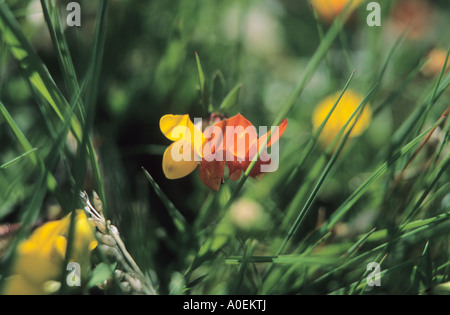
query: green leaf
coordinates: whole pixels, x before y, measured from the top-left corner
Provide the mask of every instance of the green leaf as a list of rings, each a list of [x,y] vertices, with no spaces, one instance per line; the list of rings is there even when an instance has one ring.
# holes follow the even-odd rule
[[[219,70],[218,70],[213,74],[212,78],[211,89],[211,100],[214,110],[218,110],[219,107],[225,96],[226,88],[226,82],[223,73]]]
[[[175,206],[170,200],[164,193],[159,186],[154,180],[150,174],[143,168],[142,168],[144,172],[145,175],[154,189],[156,193],[160,199],[166,207],[168,211],[170,216],[172,217],[174,224],[180,232],[186,232],[187,222],[186,220],[183,216]]]
[[[236,113],[236,107],[238,103],[240,91],[242,86],[242,84],[238,84],[226,95],[219,108],[219,111],[230,115]]]
[[[196,58],[198,73],[199,82],[201,95],[200,96],[200,102],[206,112],[212,112],[212,105],[210,101],[209,93],[206,82],[204,73],[201,64],[200,59],[197,53],[197,51],[195,54]]]
[[[98,284],[103,282],[109,278],[110,278],[114,271],[117,263],[111,265],[101,262],[103,263],[98,264],[92,272],[92,275],[89,281],[87,286],[90,288],[93,287]]]

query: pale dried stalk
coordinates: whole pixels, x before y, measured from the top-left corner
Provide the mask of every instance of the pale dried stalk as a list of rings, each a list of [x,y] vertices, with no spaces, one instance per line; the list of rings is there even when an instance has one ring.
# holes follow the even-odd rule
[[[80,192],[80,196],[85,205],[84,209],[90,216],[98,230],[97,236],[102,245],[101,247],[105,254],[115,257],[118,262],[122,265],[126,272],[116,270],[116,275],[118,274],[127,281],[123,285],[124,290],[132,289],[134,292],[155,295],[156,292],[152,284],[149,283],[132,257],[127,250],[118,230],[116,226],[112,225],[110,221],[105,219],[102,210],[102,204],[97,194],[94,191],[94,199],[95,209],[90,203],[89,198],[86,192]]]

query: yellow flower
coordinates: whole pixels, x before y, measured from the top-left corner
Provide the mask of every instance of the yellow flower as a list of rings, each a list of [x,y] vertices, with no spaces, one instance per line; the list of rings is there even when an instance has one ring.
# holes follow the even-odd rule
[[[48,222],[35,230],[29,238],[18,245],[16,255],[12,276],[7,279],[4,294],[47,294],[52,283],[60,280],[61,273],[65,268],[61,265],[64,264],[67,245],[67,238],[69,233],[71,218],[71,213],[60,220]],[[94,235],[94,227],[89,221],[83,210],[77,210],[74,225],[74,237],[71,250],[69,262],[75,262],[79,264],[81,269],[80,274],[81,278],[88,273],[90,266],[90,253],[98,245]]]
[[[341,12],[345,8],[348,3],[349,5],[349,9],[347,12],[352,13],[364,0],[310,0],[312,6],[319,16],[319,17],[328,22],[333,21]]]
[[[354,112],[363,100],[362,96],[351,90],[347,90],[344,94],[330,117],[321,132],[319,140],[325,148],[326,147],[331,144],[341,130],[350,118]],[[312,120],[314,129],[317,130],[325,119],[339,97],[340,91],[327,97],[318,104],[313,113]],[[349,138],[359,136],[366,130],[370,123],[371,119],[371,114],[370,105],[366,103],[366,105],[349,135]],[[357,114],[347,126],[346,130],[347,132],[358,115]]]
[[[202,131],[193,124],[188,115],[169,115],[171,114],[163,116],[160,120],[160,128],[162,133],[170,140],[174,141],[165,151],[163,157],[163,172],[168,179],[176,179],[184,177],[194,171],[201,159],[202,146],[203,142],[203,136]],[[175,156],[173,156],[172,152],[180,152]]]

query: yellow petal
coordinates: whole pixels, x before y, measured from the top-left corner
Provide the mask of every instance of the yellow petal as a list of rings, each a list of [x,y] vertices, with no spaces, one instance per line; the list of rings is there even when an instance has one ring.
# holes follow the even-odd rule
[[[92,247],[92,242],[96,243],[96,239],[94,233],[95,229],[93,223],[87,218],[86,213],[82,210],[76,210],[75,233],[75,238],[74,242],[77,252],[84,252],[87,250],[91,250],[96,247]]]
[[[342,97],[337,106],[322,130],[320,137],[321,142],[327,147],[335,138],[347,122],[363,100],[364,97],[351,90],[347,90]],[[322,123],[337,100],[341,92],[339,92],[325,98],[315,109],[312,117],[314,128],[316,131]],[[350,138],[359,136],[366,130],[370,123],[371,119],[370,103],[366,105],[349,135]],[[356,116],[352,118],[351,123],[346,127],[346,131],[349,130],[356,117]]]
[[[161,131],[169,140],[176,141],[184,139],[190,142],[195,149],[197,155],[201,157],[202,155],[202,147],[205,140],[201,130],[193,124],[188,115],[173,115],[169,114],[164,116],[160,119],[160,127]]]
[[[28,241],[41,247],[41,250],[49,250],[48,246],[53,245],[54,240],[57,236],[62,234],[68,227],[70,221],[62,219],[58,220],[47,222],[35,230],[30,237]]]
[[[5,295],[41,295],[46,294],[42,286],[29,281],[29,280],[21,275],[13,275],[5,279],[5,283],[4,288],[1,293]]]
[[[188,115],[173,115],[169,114],[164,116],[160,120],[160,128],[162,133],[170,140],[175,141],[179,140],[183,138],[182,134],[178,132],[174,132],[175,127],[186,127],[189,132],[195,128],[193,124]]]
[[[63,236],[59,236],[55,239],[54,248],[55,252],[61,257],[65,257],[67,246],[67,239]]]
[[[166,150],[163,156],[163,171],[165,175],[168,179],[176,179],[184,177],[191,173],[198,166],[198,162],[194,158],[194,151],[192,147],[188,141],[184,140],[179,140],[179,141],[172,143]],[[182,155],[183,156],[187,157],[189,154],[191,158],[186,160],[182,159]],[[181,154],[178,157],[178,151]],[[180,152],[181,149],[184,152]]]
[[[35,230],[32,234],[29,239],[24,241],[19,244],[14,269],[14,274],[20,274],[27,281],[39,287],[48,280],[57,280],[62,269],[61,264],[63,263],[66,252],[71,215],[70,214],[60,220],[48,222]],[[75,213],[75,218],[73,246],[71,253],[71,258],[89,267],[90,252],[97,244],[94,233],[94,229],[83,210],[77,210]],[[21,284],[21,282],[16,283]]]
[[[44,251],[40,245],[33,244],[29,241],[26,241],[19,245],[16,260],[14,267],[14,273],[19,274],[29,281],[37,285],[39,285],[50,279],[56,279],[60,273],[61,269],[61,263],[63,262],[63,258],[57,254],[54,250],[48,251]]]

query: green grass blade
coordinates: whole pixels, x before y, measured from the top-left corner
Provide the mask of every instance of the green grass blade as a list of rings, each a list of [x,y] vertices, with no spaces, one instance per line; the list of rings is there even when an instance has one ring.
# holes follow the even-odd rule
[[[98,93],[100,77],[101,73],[103,56],[107,30],[107,15],[109,0],[102,0],[99,5],[99,8],[97,18],[97,24],[95,32],[94,40],[94,44],[90,66],[88,71],[88,75],[85,80],[89,83],[86,92],[85,105],[87,109],[87,117],[93,117],[89,114],[93,114],[94,105],[96,101]]]
[[[34,51],[24,35],[8,6],[5,2],[0,2],[0,33],[7,45],[11,54],[19,63],[32,87],[33,91],[45,99],[60,119],[63,120],[65,115],[70,111],[70,107],[66,100],[54,82],[48,70],[44,64]],[[75,136],[79,141],[81,138],[81,127],[76,117],[72,117],[71,125]]]
[[[5,169],[18,162],[29,155],[38,150],[38,148],[34,148],[30,150],[9,161],[1,165],[0,166],[0,170],[1,170]]]
[[[369,186],[383,175],[388,170],[389,166],[401,157],[405,156],[408,152],[412,150],[421,140],[421,139],[427,135],[429,131],[442,122],[443,119],[439,120],[420,135],[418,136],[406,145],[399,151],[389,160],[382,164],[361,186],[353,192],[351,196],[335,211],[330,219],[326,225],[324,225],[323,231],[327,231],[331,229],[350,209],[361,197],[365,193]]]
[[[203,71],[199,56],[198,57],[197,51],[195,54],[197,66],[198,73],[198,77],[200,88],[200,100],[201,104],[204,108],[205,113],[211,113],[213,110],[212,105],[210,99],[208,88],[206,82],[205,76]]]
[[[341,30],[343,26],[347,11],[344,9],[342,13],[335,20],[308,63],[303,76],[295,88],[293,92],[287,101],[282,107],[280,113],[271,126],[278,126],[290,111],[301,94],[309,81],[318,67]],[[225,208],[228,208],[239,193],[248,178],[251,171],[256,164],[261,154],[265,149],[271,137],[270,134],[267,138],[265,143],[257,154],[255,159],[251,162],[247,168],[230,198]]]
[[[98,94],[106,36],[106,27],[108,4],[108,0],[102,0],[99,5],[97,24],[94,37],[94,45],[90,65],[83,83],[83,89],[86,88],[86,92],[84,102],[84,133],[81,142],[79,155],[83,156],[87,156],[92,167],[99,196],[103,203],[105,216],[108,217],[108,205],[104,186],[94,146],[90,137],[90,132],[93,127],[95,114],[96,102]],[[83,184],[87,161],[80,158],[75,168],[77,171],[77,189],[81,190]]]
[[[30,152],[33,151],[33,147],[24,134],[20,128],[16,123],[2,102],[0,100],[0,111],[11,129],[19,142],[26,152]],[[35,154],[36,153],[31,153],[30,157],[33,163],[36,165],[38,164],[38,160]]]
[[[168,211],[170,216],[171,216],[174,223],[179,232],[184,233],[187,228],[187,221],[170,200],[164,193],[159,186],[154,180],[150,174],[143,168],[142,168],[145,175],[155,191],[158,196],[165,206]]]
[[[417,126],[416,127],[418,133],[422,129],[426,121],[428,114],[431,109],[437,94],[438,94],[439,87],[446,69],[450,53],[450,47],[449,45],[447,52],[444,63],[437,79],[433,90],[432,95],[426,107],[425,107],[423,115],[421,115],[421,119]]]
[[[219,111],[223,112],[229,115],[236,112],[235,108],[238,103],[240,90],[241,90],[242,84],[238,84],[226,95],[221,104],[219,107]]]
[[[60,23],[58,12],[52,0],[41,0],[42,11],[50,33],[51,38],[56,50],[57,57],[63,76],[64,81],[67,91],[69,91],[70,95],[75,95],[80,94],[77,76],[75,71],[67,41]]]
[[[301,94],[317,68],[323,59],[327,54],[331,46],[341,31],[343,27],[346,17],[348,13],[347,6],[341,13],[334,21],[332,25],[324,37],[319,46],[309,61],[305,70],[304,75],[285,104],[277,117],[272,125],[277,127],[281,122],[287,115],[290,111]]]
[[[341,129],[339,133],[336,137],[336,139],[340,139],[339,144],[337,148],[334,152],[332,156],[325,167],[308,199],[299,213],[283,241],[277,253],[277,255],[281,254],[284,249],[291,238],[295,232],[302,223],[314,202],[324,182],[331,170],[335,164],[353,128],[358,120],[359,116],[363,111],[367,102],[368,97],[369,97],[376,87],[375,85],[371,90],[347,121],[345,125]],[[346,132],[347,126],[352,123],[350,127]],[[342,132],[345,132],[344,136],[342,138]],[[332,143],[331,146],[335,146]],[[355,120],[352,122],[353,118]]]
[[[445,235],[448,235],[448,230],[450,227],[450,217],[448,213],[444,216],[436,217],[435,219],[420,227],[405,233],[393,240],[390,240],[374,248],[367,250],[356,257],[350,258],[332,270],[322,275],[313,282],[314,285],[318,285],[335,274],[349,268],[354,268],[360,265],[365,261],[373,260],[373,257],[389,247],[392,248],[392,246],[403,242],[412,242],[417,243],[426,240],[428,240]],[[375,232],[369,239],[373,237]]]
[[[346,253],[347,256],[349,256],[356,252],[365,242],[371,235],[375,232],[376,228],[373,228],[373,229],[361,237]]]
[[[282,264],[303,265],[307,266],[330,265],[335,265],[337,266],[342,263],[343,259],[332,256],[330,257],[322,255],[281,255],[277,256],[230,256],[225,259],[225,263],[230,264],[241,264],[245,262],[248,263],[267,263]]]
[[[343,95],[348,88],[357,70],[354,70],[347,81],[338,98],[331,108],[323,121],[315,132],[312,138],[310,138],[303,152],[302,153],[302,157],[300,158],[298,163],[293,170],[286,181],[285,181],[288,186],[294,177],[295,177],[305,161],[308,158],[317,142],[322,131],[341,99]]]
[[[426,187],[421,195],[412,207],[408,207],[405,211],[403,220],[403,224],[408,223],[420,209],[421,205],[425,202],[426,198],[429,198],[429,195],[440,179],[445,173],[447,169],[450,165],[450,155],[448,155],[446,159],[443,161],[441,166],[437,168],[437,171],[431,176],[432,178],[431,183],[428,185]]]
[[[450,75],[447,75],[442,82],[439,87],[436,93],[432,92],[434,94],[435,94],[434,98],[430,95],[425,102],[423,102],[420,106],[416,107],[414,111],[402,125],[394,133],[389,151],[390,152],[394,151],[395,148],[405,143],[419,122],[420,118],[425,110],[430,103],[432,105],[436,103],[438,99],[442,96],[445,91],[450,85]]]

